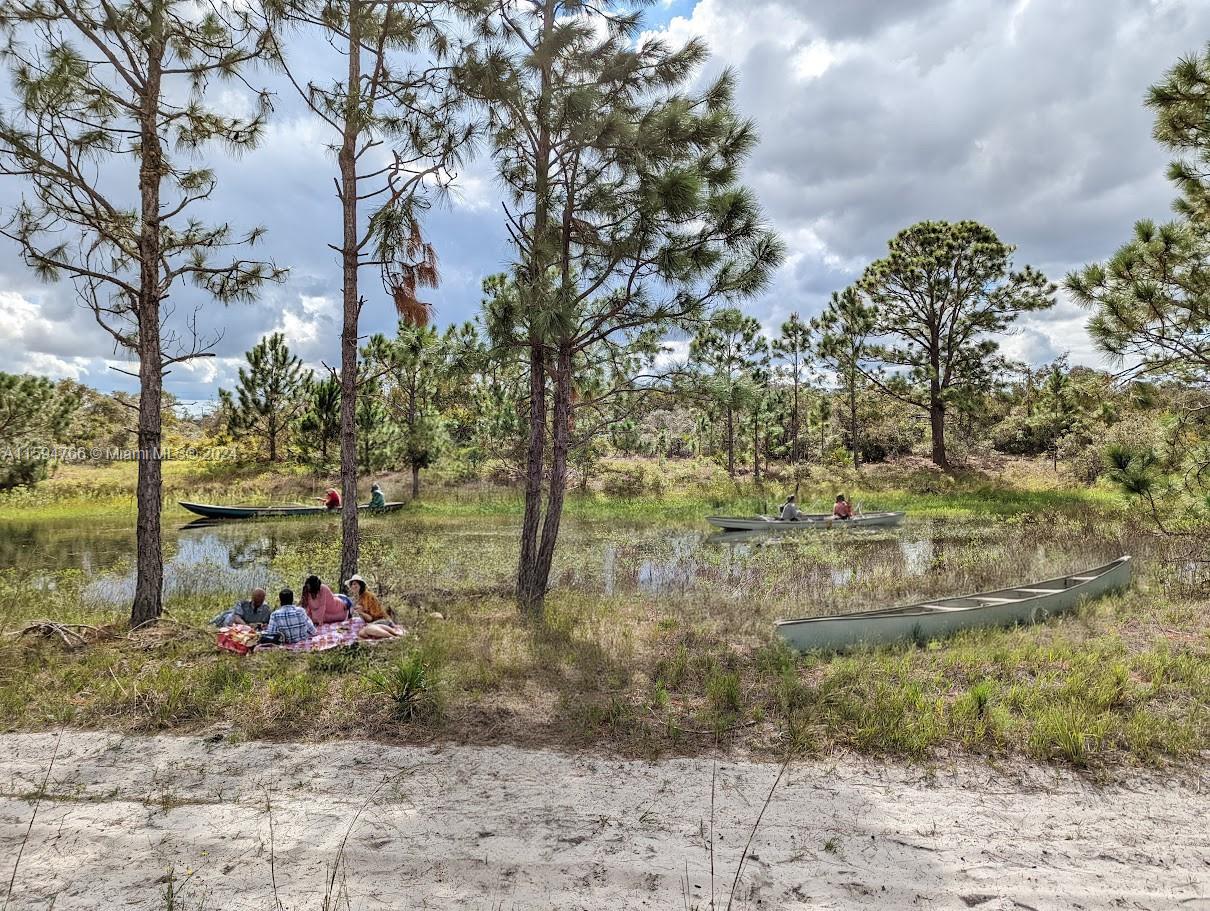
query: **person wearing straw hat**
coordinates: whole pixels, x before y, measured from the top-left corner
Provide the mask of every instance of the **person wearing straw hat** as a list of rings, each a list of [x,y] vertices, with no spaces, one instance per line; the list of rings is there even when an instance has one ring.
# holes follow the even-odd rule
[[[356,574],[345,581],[345,588],[353,602],[353,611],[365,622],[365,626],[357,634],[364,638],[386,638],[404,635],[404,630],[396,625],[390,614],[381,604],[378,598],[369,590],[366,582],[360,574]]]

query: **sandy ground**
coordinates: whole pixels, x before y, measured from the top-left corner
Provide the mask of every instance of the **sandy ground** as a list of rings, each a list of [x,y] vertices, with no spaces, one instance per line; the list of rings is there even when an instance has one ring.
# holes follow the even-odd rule
[[[7,885],[20,845],[26,841],[7,909],[163,908],[168,869],[183,882],[178,909],[323,909],[334,864],[340,909],[711,908],[710,832],[714,837],[714,908],[728,908],[738,861],[779,768],[766,764],[704,759],[641,763],[510,748],[396,748],[365,742],[287,744],[70,733],[62,735],[45,791],[41,787],[56,746],[56,735],[0,735],[0,895]],[[1094,787],[1072,775],[1033,771],[1004,775],[974,762],[922,771],[846,758],[793,764],[785,773],[749,846],[731,908],[1113,909],[1210,909],[1210,778],[1131,776],[1131,786]],[[39,792],[45,793],[25,839]]]

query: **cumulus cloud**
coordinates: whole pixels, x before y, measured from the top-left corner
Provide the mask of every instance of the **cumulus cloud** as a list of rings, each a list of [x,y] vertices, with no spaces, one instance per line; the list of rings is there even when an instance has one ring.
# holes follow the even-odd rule
[[[768,294],[746,306],[771,331],[795,310],[809,317],[878,255],[894,232],[923,218],[978,219],[1018,246],[1017,263],[1031,263],[1056,280],[1078,265],[1110,255],[1138,217],[1165,217],[1173,193],[1163,176],[1166,154],[1150,139],[1151,119],[1141,102],[1145,91],[1180,55],[1195,51],[1210,37],[1210,4],[1196,0],[757,0],[669,0],[654,9],[653,28],[673,45],[701,35],[714,52],[705,79],[729,65],[739,73],[738,106],[756,121],[762,138],[746,175],[791,251]],[[250,80],[274,91],[275,111],[260,148],[236,158],[206,155],[219,180],[217,192],[196,214],[239,231],[263,224],[269,232],[254,254],[291,268],[286,283],[265,289],[258,303],[227,307],[207,304],[197,313],[200,331],[221,335],[212,358],[172,371],[166,386],[183,399],[207,399],[233,382],[244,352],[270,331],[283,331],[290,346],[311,366],[338,361],[341,272],[333,245],[341,236],[331,129],[309,114],[281,76],[261,73]],[[12,355],[7,369],[27,369],[111,388],[132,388],[130,379],[107,368],[123,356],[80,304],[71,283],[37,286],[10,243],[0,243],[0,341]],[[512,256],[499,207],[500,190],[489,158],[481,156],[464,168],[449,198],[429,211],[425,228],[440,257],[444,283],[430,294],[441,323],[465,320],[478,310],[482,277],[504,269]],[[1020,333],[1004,341],[1012,356],[1042,361],[1069,350],[1075,362],[1098,362],[1083,327],[1086,315],[1065,299],[1053,311],[1023,320]],[[362,273],[363,335],[392,331],[396,314],[373,269]],[[319,76],[332,51],[321,41],[298,35],[294,53]],[[170,329],[180,332],[202,298],[192,289],[176,288]],[[216,102],[229,112],[247,112],[251,94],[225,87]],[[18,180],[0,179],[0,208],[8,209],[22,192]],[[132,188],[108,188],[126,205],[134,205]]]
[[[796,309],[809,316],[883,251],[897,230],[922,219],[978,219],[1018,247],[1017,262],[1034,264],[1056,281],[1072,268],[1110,254],[1139,216],[1165,217],[1173,194],[1163,176],[1165,153],[1150,139],[1151,117],[1141,103],[1145,91],[1177,58],[1210,37],[1210,4],[1137,0],[1016,0],[915,0],[890,4],[871,0],[757,0],[746,4],[701,0],[689,15],[673,18],[663,32],[671,42],[702,36],[714,50],[713,68],[730,65],[740,73],[739,108],[754,118],[763,137],[747,174],[791,251],[766,307],[777,317]],[[1041,358],[1070,349],[1074,360],[1097,362],[1078,313],[1066,304],[1029,325],[1048,342],[1023,348]]]

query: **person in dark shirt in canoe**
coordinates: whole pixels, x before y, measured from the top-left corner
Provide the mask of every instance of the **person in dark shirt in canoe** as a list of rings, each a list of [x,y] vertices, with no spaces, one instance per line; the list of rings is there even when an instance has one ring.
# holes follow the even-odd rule
[[[384,493],[378,483],[373,483],[371,487],[371,497],[368,505],[371,510],[386,508],[387,502]]]

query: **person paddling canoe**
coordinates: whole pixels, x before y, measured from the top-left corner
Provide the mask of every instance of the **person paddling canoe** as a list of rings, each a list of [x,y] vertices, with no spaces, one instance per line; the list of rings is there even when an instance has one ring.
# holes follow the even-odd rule
[[[324,496],[315,498],[315,499],[324,504],[324,507],[329,510],[337,510],[341,509],[342,503],[339,492],[335,488],[329,487]]]
[[[844,494],[838,494],[836,500],[833,511],[833,517],[839,519],[850,519],[852,516],[852,507],[847,501]]]
[[[800,513],[796,503],[796,495],[789,495],[786,500],[779,508],[779,519],[783,521],[797,521],[799,517]]]

